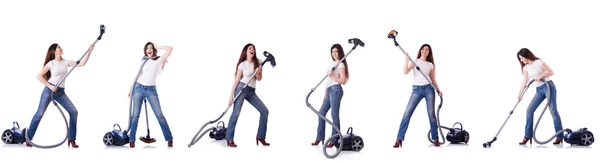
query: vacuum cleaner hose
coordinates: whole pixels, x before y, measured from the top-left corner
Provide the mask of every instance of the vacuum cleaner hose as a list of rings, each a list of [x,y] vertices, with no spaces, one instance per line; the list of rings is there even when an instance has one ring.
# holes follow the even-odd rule
[[[227,112],[232,105],[229,105],[221,114],[217,119],[213,120],[210,121],[202,125],[202,126],[196,133],[188,145],[188,148],[195,144],[207,133],[214,129],[216,127],[212,127],[206,130],[203,129],[207,126],[207,125],[215,123],[219,121]],[[266,51],[262,52],[266,58],[260,65],[259,68],[261,68],[268,62],[270,62],[272,67],[276,67],[276,62],[274,56],[270,53]],[[255,71],[252,75],[249,80],[245,82],[241,90],[244,90],[248,85],[254,78],[256,76],[257,72]],[[241,93],[243,92],[241,91],[237,93],[236,93],[232,101],[236,101]]]
[[[136,74],[136,76],[132,84],[132,86],[130,89],[130,95],[129,110],[128,125],[124,133],[126,136],[130,130],[131,126],[131,122],[133,114],[133,103],[134,98],[133,97],[132,98],[135,86],[135,85],[140,76],[141,71],[142,73],[143,68],[149,59],[154,59],[160,57],[158,56],[151,57],[145,56],[144,56],[142,60],[142,63],[138,70]],[[148,124],[148,121],[147,122]]]
[[[551,91],[551,88],[549,83],[543,79],[541,79],[541,82],[544,82],[544,84],[546,87],[546,92],[547,98],[546,96],[547,102],[538,119],[535,125],[533,132],[533,139],[536,143],[541,144],[547,144],[559,135],[568,130],[571,130],[567,128],[561,130],[557,132],[548,139],[543,141],[541,141],[536,138],[536,134],[537,128],[544,113],[548,108],[551,102],[551,96],[554,96]]]
[[[312,88],[310,92],[308,94],[305,101],[307,106],[316,114],[317,114],[319,118],[325,121],[332,126],[333,130],[334,130],[338,133],[333,135],[324,141],[323,152],[323,153],[326,157],[331,159],[336,157],[341,153],[343,144],[343,136],[340,131],[339,126],[337,126],[331,121],[324,116],[326,115],[322,115],[310,104],[309,99],[311,95],[319,85],[321,85],[325,79],[327,79],[328,75],[325,75],[316,86]],[[336,70],[339,64],[341,64],[356,48],[358,46],[364,47],[364,42],[357,38],[353,38],[348,40],[348,43],[355,44],[352,48],[337,64],[332,67],[332,71]],[[329,144],[335,137],[339,137],[338,143],[340,144],[336,151],[333,155],[329,155],[327,152],[327,144]]]
[[[69,127],[70,127],[67,120],[66,116],[65,116],[63,111],[54,98],[54,92],[52,92],[51,95],[52,102],[57,108],[60,112],[62,116],[65,123],[66,129],[66,133],[64,139],[60,142],[56,144],[50,145],[44,146],[46,145],[41,145],[33,143],[28,135],[28,128],[24,128],[23,130],[25,131],[24,136],[26,140],[26,142],[34,147],[41,148],[54,148],[64,144],[68,138],[69,134],[68,135]],[[76,61],[76,63],[67,73],[56,85],[57,87],[61,85],[70,74],[79,64],[82,59],[87,55],[90,50],[90,48],[88,48],[85,53],[81,56],[79,60]],[[93,43],[94,46],[99,40],[101,40],[106,28],[104,25],[100,25],[100,34]]]

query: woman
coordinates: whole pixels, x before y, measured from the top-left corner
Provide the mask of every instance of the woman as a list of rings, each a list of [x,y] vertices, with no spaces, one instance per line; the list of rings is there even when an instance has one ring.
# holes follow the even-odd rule
[[[431,47],[429,44],[423,44],[420,49],[415,62],[422,72],[430,78],[434,86],[430,84],[426,77],[421,74],[415,67],[416,66],[407,62],[411,59],[407,53],[406,55],[406,59],[404,63],[403,70],[405,75],[409,73],[412,69],[414,78],[412,89],[412,93],[403,116],[399,129],[396,142],[393,147],[397,148],[401,146],[405,136],[411,117],[420,101],[425,98],[429,119],[431,135],[435,146],[439,146],[438,135],[438,127],[434,109],[435,99],[435,91],[433,86],[439,89],[438,90],[439,95],[442,96],[442,93],[437,83],[435,76],[435,65]]]
[[[170,46],[163,46],[157,47],[153,42],[147,42],[144,47],[144,52],[145,56],[152,58],[147,61],[142,70],[138,79],[133,87],[133,116],[131,120],[131,127],[129,133],[129,147],[135,148],[136,134],[142,102],[145,98],[149,103],[158,121],[165,139],[168,143],[168,148],[173,146],[172,134],[164,114],[163,114],[156,87],[156,80],[159,72],[171,54],[173,48]],[[161,56],[157,56],[158,49],[162,49],[167,51]],[[130,91],[129,95],[131,95]]]
[[[92,52],[94,45],[90,45],[89,50],[84,60],[77,65],[76,61],[63,59],[62,55],[64,50],[56,43],[53,43],[48,49],[42,70],[38,73],[37,78],[45,87],[42,92],[39,105],[37,111],[31,121],[28,131],[28,136],[32,141],[41,120],[50,102],[52,101],[51,96],[53,92],[54,99],[68,112],[69,116],[68,145],[78,149],[79,146],[75,143],[77,131],[77,123],[78,111],[65,92],[65,84],[66,80],[57,85],[68,73],[68,67],[72,67],[76,65],[79,67],[85,66]],[[26,146],[31,147],[30,143],[25,142]]]
[[[236,68],[235,77],[229,101],[229,106],[233,105],[233,111],[230,117],[226,135],[227,145],[230,147],[237,147],[233,140],[237,122],[244,100],[246,100],[258,110],[260,114],[259,125],[256,138],[256,144],[260,143],[265,146],[271,145],[265,141],[269,111],[268,109],[255,92],[256,88],[256,82],[262,79],[262,70],[259,66],[262,61],[257,58],[255,54],[256,50],[254,45],[249,43],[250,44],[245,45],[240,55]],[[233,101],[235,95],[241,91],[236,101]],[[242,90],[245,83],[248,83],[248,86]],[[251,79],[251,78],[255,71],[256,73],[255,77]]]
[[[328,69],[328,76],[326,86],[326,90],[324,100],[321,107],[319,113],[325,117],[330,108],[332,109],[331,116],[334,124],[340,129],[340,120],[339,115],[341,100],[343,96],[343,90],[341,85],[345,85],[349,79],[348,66],[346,59],[342,63],[344,64],[339,64],[335,71],[332,71],[333,66],[339,63],[341,59],[345,56],[342,46],[339,44],[334,44],[330,49],[332,61]],[[310,145],[318,145],[319,142],[323,143],[325,136],[325,121],[319,117],[318,121],[317,136],[315,141]],[[326,145],[330,148],[334,146],[334,143],[331,142]],[[336,130],[332,130],[332,135],[338,134]]]
[[[523,79],[520,89],[518,100],[522,101],[522,94],[528,82],[535,79],[534,85],[536,86],[536,93],[526,111],[526,117],[525,134],[524,139],[518,144],[523,145],[528,142],[531,144],[531,139],[533,135],[533,120],[534,112],[546,97],[550,102],[549,107],[554,123],[555,132],[558,132],[563,129],[560,116],[557,110],[556,95],[556,88],[553,82],[549,77],[555,74],[545,62],[538,58],[527,48],[522,48],[517,54],[522,69]],[[558,134],[553,144],[561,144],[565,135]],[[547,87],[544,83],[539,80],[544,79],[547,83],[549,87]],[[549,88],[551,94],[546,94]]]

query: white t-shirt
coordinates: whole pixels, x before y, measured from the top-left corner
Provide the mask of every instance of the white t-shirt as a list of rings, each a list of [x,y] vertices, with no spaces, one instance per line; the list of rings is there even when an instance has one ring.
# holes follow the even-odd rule
[[[247,83],[249,87],[256,88],[256,79],[254,78],[248,83],[254,73],[255,68],[254,67],[254,63],[250,63],[247,61],[243,61],[245,62],[241,62],[238,66],[238,69],[242,71],[242,78],[240,82]],[[260,61],[259,59],[259,63],[262,63],[261,59]]]
[[[63,60],[59,62],[55,60],[51,60],[51,61],[47,63],[47,65],[51,74],[51,76],[48,81],[50,83],[56,85],[61,79],[65,77],[68,71],[68,66],[69,60],[63,59]],[[65,84],[66,80],[62,82],[58,87],[63,88],[65,88]]]
[[[433,63],[426,61],[424,61],[419,59],[415,61],[416,65],[414,65],[413,72],[414,80],[413,85],[416,85],[421,86],[431,84],[428,79],[430,79],[430,75],[429,77],[431,71],[434,67]],[[416,70],[417,66],[419,66],[421,71],[428,77],[425,78],[417,69]]]
[[[340,77],[340,69],[344,70],[345,66],[343,63],[340,63],[335,71],[333,71],[334,75],[338,77]],[[326,87],[329,87],[336,84],[340,84],[339,83],[329,77],[327,79]],[[330,64],[330,65],[327,70],[327,74],[329,74],[329,73],[335,64],[339,63],[334,61]]]
[[[157,77],[160,73],[160,69],[161,69],[164,58],[163,56],[162,56],[155,60],[149,59],[148,60],[142,69],[142,73],[138,79],[137,82],[145,86],[155,86],[156,84]]]
[[[529,81],[533,80],[540,74],[544,73],[545,71],[543,68],[544,61],[543,61],[540,59],[534,61],[530,64],[526,64],[523,69],[523,70],[527,71],[528,75]],[[543,85],[543,82],[537,81],[533,81],[535,82],[531,84],[534,85],[537,87]],[[548,78],[545,78],[546,81],[550,81],[552,79]]]

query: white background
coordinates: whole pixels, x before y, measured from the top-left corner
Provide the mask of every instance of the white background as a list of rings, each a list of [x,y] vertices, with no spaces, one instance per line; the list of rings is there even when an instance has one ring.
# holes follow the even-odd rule
[[[87,65],[74,70],[67,80],[67,93],[79,111],[77,143],[82,147],[76,151],[66,151],[66,145],[50,150],[30,149],[7,145],[0,148],[1,160],[35,159],[75,161],[113,158],[124,160],[190,159],[289,160],[326,161],[319,147],[310,146],[316,135],[317,117],[305,104],[306,95],[325,74],[330,58],[329,48],[335,43],[341,43],[347,53],[351,48],[346,39],[357,37],[365,42],[365,47],[356,49],[348,59],[351,80],[344,87],[341,112],[342,132],[351,126],[356,134],[365,138],[366,146],[360,153],[344,152],[336,160],[400,159],[405,160],[437,159],[441,161],[524,160],[558,161],[576,159],[588,159],[597,144],[581,149],[565,149],[552,145],[533,145],[532,150],[516,145],[524,136],[525,110],[536,89],[530,89],[491,149],[485,151],[480,144],[492,139],[516,102],[521,76],[516,52],[525,46],[546,62],[556,73],[552,78],[558,88],[558,109],[562,117],[564,127],[575,129],[587,127],[593,132],[600,132],[595,101],[599,90],[594,84],[598,41],[597,6],[589,1],[550,2],[546,1],[418,1],[294,1],[185,2],[149,1],[55,1],[21,2],[7,1],[0,4],[0,44],[3,55],[0,102],[0,125],[10,129],[12,121],[18,121],[22,128],[27,127],[37,107],[43,86],[36,78],[48,47],[53,43],[59,43],[64,49],[64,58],[77,61],[98,35],[98,25],[105,24],[107,28],[103,39],[99,41]],[[158,90],[163,110],[174,136],[175,147],[169,151],[155,117],[149,109],[152,136],[159,141],[146,147],[138,140],[137,148],[124,151],[105,149],[100,137],[112,129],[113,123],[127,125],[127,95],[142,55],[143,46],[147,41],[173,46],[174,50],[164,71],[158,80]],[[445,97],[440,122],[448,127],[459,120],[471,134],[470,145],[432,148],[426,137],[429,127],[423,99],[414,114],[402,149],[392,149],[404,110],[411,92],[412,74],[402,75],[403,55],[386,36],[391,29],[398,30],[398,42],[414,58],[423,43],[431,44],[437,67],[437,79]],[[263,80],[258,83],[257,93],[270,110],[267,140],[273,146],[265,148],[254,145],[259,114],[249,103],[245,103],[238,124],[235,139],[238,149],[227,148],[224,141],[213,142],[207,135],[190,149],[186,146],[202,124],[217,117],[226,107],[232,84],[235,65],[243,46],[249,42],[255,44],[260,59],[263,51],[269,51],[276,57],[278,65],[274,68],[265,66]],[[51,103],[38,129],[35,142],[39,144],[53,144],[62,139],[66,131],[58,110]],[[547,139],[553,132],[551,116],[547,110],[538,131],[539,139]],[[310,102],[317,109],[321,105],[325,82],[314,92]],[[138,128],[138,137],[146,135],[143,113]],[[221,120],[228,122],[230,111]],[[139,151],[147,148],[157,148],[151,151]],[[332,127],[327,125],[327,136]],[[545,101],[536,114],[536,119]]]

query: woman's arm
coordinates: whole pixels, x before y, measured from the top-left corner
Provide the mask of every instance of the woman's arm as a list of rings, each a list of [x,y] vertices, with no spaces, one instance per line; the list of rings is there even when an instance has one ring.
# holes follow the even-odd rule
[[[529,81],[527,80],[529,80],[528,73],[526,70],[523,70],[523,77],[519,92],[518,100],[521,101],[522,97],[522,95],[526,86]]]
[[[536,78],[537,81],[538,79],[538,81],[543,78],[547,78],[554,75],[554,72],[553,71],[547,64],[543,63],[542,65],[542,69],[545,70],[544,73],[539,74]]]
[[[82,67],[86,65],[89,59],[89,58],[91,55],[94,48],[94,44],[90,45],[89,50],[83,61],[79,62],[81,63],[76,66],[78,67]],[[76,65],[76,61],[68,60],[68,66],[71,67],[75,66]]]
[[[233,83],[230,95],[229,105],[231,105],[233,103],[233,99],[235,95],[235,91],[241,79],[243,74],[242,69],[238,68],[238,70],[236,74],[235,73],[235,78]]]
[[[410,58],[408,54],[406,54],[406,59],[404,63],[403,70],[404,74],[406,75],[410,72],[411,72],[414,67],[414,65],[413,64],[408,62]]]
[[[161,49],[167,51],[161,56],[162,60],[162,64],[163,64],[167,61],[168,57],[172,54],[173,47],[171,46],[160,46],[155,48],[158,49],[156,50]]]
[[[44,77],[44,75],[49,71],[49,67],[47,64],[46,67],[45,65],[39,73],[38,72],[37,78],[41,83],[47,87],[51,88],[52,86]]]
[[[347,77],[345,72],[345,68],[340,68],[338,69],[340,76],[338,77],[332,74],[331,73],[330,78],[340,84],[345,85],[347,81]]]
[[[257,81],[261,81],[262,79],[262,67],[257,68],[255,71],[258,71],[256,75],[255,74],[255,78]],[[259,59],[259,63],[262,63],[261,59],[260,61]]]
[[[437,90],[439,95],[442,96],[442,92],[440,87],[438,85],[436,78],[436,71],[434,66],[431,70],[429,75],[431,79],[432,83],[438,90]]]

